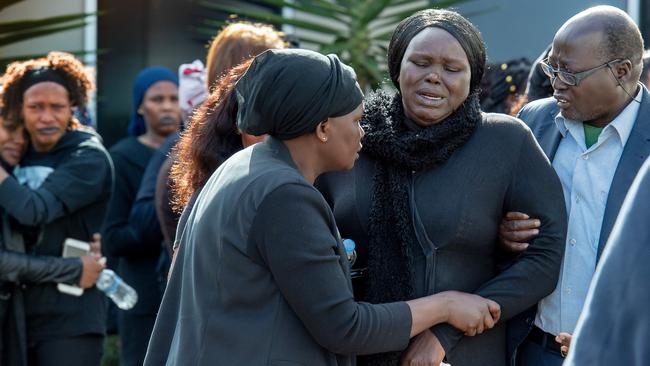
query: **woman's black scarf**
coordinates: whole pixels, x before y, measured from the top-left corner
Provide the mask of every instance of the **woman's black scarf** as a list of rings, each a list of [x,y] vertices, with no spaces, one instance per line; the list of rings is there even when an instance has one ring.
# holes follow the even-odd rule
[[[376,161],[369,221],[368,284],[364,300],[373,303],[381,303],[408,300],[415,298],[412,268],[412,248],[418,248],[409,201],[409,183],[412,173],[435,168],[445,163],[449,157],[469,139],[482,119],[477,94],[471,94],[459,108],[442,122],[423,128],[408,128],[414,122],[406,121],[400,93],[391,96],[384,91],[369,95],[365,103],[365,113],[362,124],[366,134],[363,140],[363,151]],[[398,365],[401,352],[393,352],[359,358],[359,364],[376,366],[387,365]]]

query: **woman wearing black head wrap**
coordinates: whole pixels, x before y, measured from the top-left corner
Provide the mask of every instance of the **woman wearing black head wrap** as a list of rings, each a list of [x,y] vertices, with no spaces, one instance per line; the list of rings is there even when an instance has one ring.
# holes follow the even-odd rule
[[[558,178],[528,129],[517,119],[497,114],[483,114],[479,108],[478,91],[485,65],[485,47],[478,30],[460,14],[445,10],[426,10],[414,14],[397,25],[389,46],[388,63],[391,78],[398,91],[395,95],[379,92],[366,98],[362,125],[366,131],[360,158],[351,172],[327,174],[317,184],[331,205],[342,236],[354,239],[358,249],[357,269],[365,269],[365,276],[354,280],[358,299],[372,303],[406,300],[449,290],[472,292],[492,299],[501,305],[505,317],[509,318],[532,306],[555,288],[562,253],[566,224],[562,191]],[[415,337],[406,353],[395,352],[360,358],[359,364],[374,365],[438,365],[444,357],[454,366],[484,365],[501,366],[507,365],[505,325],[501,323],[478,337],[464,337],[462,332],[447,324],[440,324]],[[503,269],[498,261],[497,233],[503,212],[525,209],[534,213],[542,222],[540,233],[525,252]]]
[[[257,57],[235,88],[238,101],[238,125],[244,132],[271,135],[267,140],[238,152],[220,166],[204,186],[195,203],[179,228],[180,247],[149,346],[145,365],[355,365],[354,354],[391,351],[406,347],[409,337],[440,321],[450,321],[462,329],[490,327],[500,314],[496,304],[477,296],[451,292],[412,301],[375,305],[357,303],[353,300],[347,257],[329,208],[321,195],[311,184],[322,172],[351,169],[355,161],[363,133],[358,122],[362,114],[362,95],[351,68],[341,63],[336,56],[325,56],[306,50],[269,50]]]

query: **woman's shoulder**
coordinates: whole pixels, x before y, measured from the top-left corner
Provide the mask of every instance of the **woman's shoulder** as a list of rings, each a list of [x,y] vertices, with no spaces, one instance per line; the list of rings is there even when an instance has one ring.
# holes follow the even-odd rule
[[[136,139],[138,137],[130,136],[121,139],[112,146],[109,150],[111,154],[118,153],[128,153],[139,148],[139,145],[143,145]]]
[[[526,138],[527,135],[531,134],[530,128],[522,121],[515,117],[499,113],[482,113],[482,121],[480,131],[491,136],[496,136],[502,142],[506,139],[522,140]]]
[[[154,150],[143,144],[134,136],[130,136],[120,140],[108,150],[113,160],[119,159],[129,161],[139,165],[146,164],[152,155]]]

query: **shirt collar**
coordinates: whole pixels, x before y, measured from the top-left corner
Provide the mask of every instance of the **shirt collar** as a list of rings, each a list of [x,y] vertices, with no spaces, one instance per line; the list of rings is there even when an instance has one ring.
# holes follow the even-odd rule
[[[612,128],[616,130],[620,138],[621,144],[625,145],[630,135],[635,122],[637,118],[641,103],[637,103],[636,101],[632,100],[603,130]],[[555,118],[555,124],[564,138],[568,132],[568,128],[567,123],[574,122],[577,122],[564,118],[560,111]],[[640,87],[634,99],[642,102],[643,92],[644,88]]]

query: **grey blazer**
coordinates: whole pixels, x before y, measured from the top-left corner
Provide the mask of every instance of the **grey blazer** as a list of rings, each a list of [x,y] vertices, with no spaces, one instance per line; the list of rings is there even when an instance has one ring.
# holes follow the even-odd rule
[[[411,322],[410,310],[404,301],[380,306],[354,302],[347,259],[330,209],[321,194],[300,175],[283,143],[270,137],[266,142],[248,148],[234,155],[215,172],[202,190],[187,217],[186,224],[178,229],[180,247],[156,322],[144,365],[323,365],[355,365],[355,354],[400,350],[408,345]]]
[[[641,366],[650,364],[650,348],[648,341],[650,334],[650,314],[647,309],[650,302],[650,266],[650,228],[648,222],[650,195],[650,159],[645,163],[631,188],[615,224],[600,263],[597,269],[580,319],[577,326],[569,357],[565,364],[569,366],[586,365],[594,366],[615,365]]]

